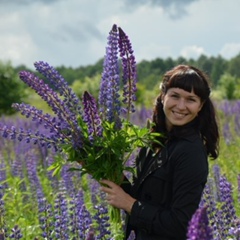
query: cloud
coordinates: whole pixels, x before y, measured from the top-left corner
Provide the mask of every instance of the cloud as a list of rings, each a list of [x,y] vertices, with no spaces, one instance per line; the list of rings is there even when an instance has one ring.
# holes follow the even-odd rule
[[[208,55],[205,51],[204,48],[194,45],[190,46],[187,46],[183,48],[180,52],[180,56],[182,56],[187,59],[193,58],[194,59],[198,58],[199,56],[204,54],[205,55],[207,56]]]
[[[226,43],[220,51],[220,55],[224,56],[225,58],[229,59],[236,56],[236,55],[240,54],[240,43],[227,43],[227,45]]]
[[[0,46],[8,46],[10,47],[5,47],[0,49],[0,52],[1,60],[4,60],[9,61],[9,59],[13,62],[18,65],[23,64],[23,55],[24,57],[24,61],[26,62],[30,62],[32,58],[34,58],[35,55],[36,57],[37,49],[30,35],[28,34],[24,34],[16,36],[11,34],[7,34],[3,36],[0,36]]]
[[[200,0],[147,0],[149,1],[143,0],[133,1],[125,0],[125,2],[126,6],[130,6],[131,8],[132,9],[137,6],[149,5],[155,7],[161,7],[168,16],[173,19],[178,19],[188,15],[188,13],[186,9],[189,5]]]
[[[60,0],[33,0],[35,1],[31,0],[0,0],[0,5],[7,5],[5,4],[12,5],[21,5],[32,4],[37,2],[41,2],[45,4],[50,4],[58,1],[62,1]]]
[[[239,51],[239,28],[236,24],[239,20],[239,13],[236,5],[240,7],[240,0],[213,0],[209,1],[203,0],[123,0],[67,0],[0,0],[0,59],[10,58],[14,65],[23,64],[32,67],[32,63],[37,60],[44,60],[55,66],[63,65],[75,67],[83,65],[93,64],[104,56],[108,33],[114,23],[121,27],[130,38],[137,61],[145,60],[151,60],[158,57],[163,58],[169,57],[176,58],[182,55],[187,58],[195,58],[202,54],[214,56],[221,53],[223,57]]]

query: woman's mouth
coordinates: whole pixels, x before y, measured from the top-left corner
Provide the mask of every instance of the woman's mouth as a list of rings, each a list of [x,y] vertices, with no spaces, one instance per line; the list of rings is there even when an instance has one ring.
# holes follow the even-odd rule
[[[178,118],[184,118],[187,114],[186,113],[182,113],[174,111],[172,111],[174,115]]]

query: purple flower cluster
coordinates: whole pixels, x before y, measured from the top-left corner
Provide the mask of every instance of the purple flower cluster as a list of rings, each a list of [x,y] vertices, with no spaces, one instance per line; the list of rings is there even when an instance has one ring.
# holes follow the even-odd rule
[[[224,114],[224,118],[222,119],[220,119],[223,120],[222,126],[223,124],[223,133],[224,139],[227,144],[230,144],[235,141],[236,136],[240,136],[240,101],[238,100],[234,100],[236,101],[221,101],[220,103],[216,104],[218,109]],[[233,122],[233,127],[232,125]]]
[[[101,107],[100,109],[102,113],[102,118],[110,122],[116,122],[116,125],[120,124],[120,119],[119,117],[121,108],[120,105],[120,96],[119,92],[120,88],[120,75],[119,71],[118,52],[118,44],[119,38],[117,26],[114,24],[110,32],[108,37],[108,41],[106,49],[106,54],[104,60],[102,76],[100,87],[99,98],[99,103]]]
[[[95,138],[103,137],[103,122],[113,123],[116,130],[121,130],[122,122],[120,117],[122,112],[127,112],[127,116],[134,111],[133,103],[136,99],[135,95],[136,91],[136,63],[131,44],[128,37],[121,28],[114,24],[109,34],[104,63],[99,95],[99,103],[97,103],[93,96],[86,91],[83,96],[83,101],[81,102],[58,71],[47,63],[42,61],[36,62],[34,65],[37,71],[44,76],[43,80],[31,72],[25,71],[21,71],[19,75],[21,80],[36,92],[51,108],[53,115],[47,114],[33,106],[23,103],[16,103],[12,105],[16,110],[20,111],[23,116],[30,119],[49,132],[48,134],[44,131],[20,128],[13,126],[0,126],[0,130],[4,138],[15,139],[29,143],[38,144],[43,147],[52,148],[56,151],[61,152],[63,151],[69,155],[69,161],[77,161],[82,159],[86,159],[88,149],[94,145]],[[120,86],[123,86],[123,101],[127,106],[125,109],[121,104],[120,97]],[[122,63],[122,84],[120,81],[120,63]],[[117,58],[120,53],[121,62]],[[81,105],[83,105],[83,113]],[[98,144],[97,149],[100,149]]]
[[[212,230],[213,240],[227,239],[239,239],[240,230],[240,221],[237,215],[235,206],[233,198],[233,191],[232,186],[225,176],[221,174],[220,169],[218,165],[213,165],[213,178],[209,178],[205,188],[201,203],[201,207],[207,206],[207,209],[206,209],[209,222],[209,226]]]
[[[10,239],[14,239],[17,240],[22,238],[23,236],[20,229],[19,229],[18,225],[15,225],[11,230],[11,234],[9,236]]]
[[[193,216],[189,224],[188,232],[187,237],[188,240],[211,240],[213,239],[212,232],[212,231],[208,224],[209,224],[207,214],[206,207],[202,207],[198,209],[197,210]]]
[[[98,112],[97,104],[95,99],[91,94],[86,91],[85,91],[83,96],[83,100],[84,112],[83,119],[86,123],[88,127],[88,132],[90,141],[93,141],[95,136],[102,137],[103,129],[101,123],[102,125],[102,122]]]
[[[109,34],[108,41],[108,45],[106,49],[106,54],[104,60],[103,70],[100,88],[99,101],[101,111],[104,119],[108,120],[110,122],[115,122],[117,128],[121,128],[120,113],[127,113],[129,119],[129,114],[135,111],[133,103],[136,99],[136,83],[137,79],[136,70],[136,63],[131,44],[129,38],[121,28],[114,24]],[[118,52],[121,58],[122,66],[122,77],[123,93],[123,97],[122,101],[126,106],[125,108],[121,106],[119,90],[120,90],[120,69],[118,57]]]
[[[68,87],[66,82],[59,73],[46,63],[42,62],[36,62],[35,65],[37,70],[38,70],[46,76],[49,77],[51,84],[56,84],[52,88],[46,83],[32,73],[25,71],[20,72],[20,79],[30,87],[35,90],[38,95],[50,106],[55,116],[51,116],[50,114],[44,114],[43,111],[24,103],[19,104],[17,103],[13,104],[14,108],[21,112],[21,114],[27,118],[31,118],[31,120],[36,122],[40,125],[43,125],[45,129],[49,129],[49,135],[47,136],[43,133],[39,132],[38,130],[33,132],[31,129],[25,130],[21,128],[17,130],[14,126],[10,127],[4,126],[0,128],[3,137],[13,139],[17,139],[20,141],[24,140],[27,142],[40,143],[43,147],[46,143],[48,147],[52,147],[57,151],[61,151],[60,144],[70,143],[74,149],[82,148],[83,140],[82,130],[78,123],[78,115],[81,114],[79,100],[76,95],[72,91],[72,89]],[[55,87],[60,93],[59,93],[52,89]],[[64,97],[62,101],[61,95]]]
[[[135,57],[133,54],[133,50],[131,44],[128,37],[123,30],[119,27],[119,49],[122,62],[123,72],[122,81],[123,79],[123,94],[124,98],[123,101],[127,106],[127,112],[128,114],[136,111],[134,107],[133,102],[136,101],[136,96],[135,94],[137,90],[136,86],[137,78],[136,64]]]

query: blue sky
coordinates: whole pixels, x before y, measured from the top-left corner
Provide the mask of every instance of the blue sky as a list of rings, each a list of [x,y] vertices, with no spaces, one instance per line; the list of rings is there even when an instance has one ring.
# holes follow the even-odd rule
[[[108,0],[0,0],[0,61],[10,61],[15,66],[22,64],[32,68],[35,61],[43,60],[54,66],[62,65],[76,67],[95,63],[104,56],[108,33],[114,23],[120,26],[130,38],[137,62],[144,60],[152,60],[158,57],[163,58],[171,57],[175,59],[180,56],[187,58],[196,58],[202,54],[209,56],[216,56],[221,55],[228,60],[240,53],[240,0],[234,0]]]

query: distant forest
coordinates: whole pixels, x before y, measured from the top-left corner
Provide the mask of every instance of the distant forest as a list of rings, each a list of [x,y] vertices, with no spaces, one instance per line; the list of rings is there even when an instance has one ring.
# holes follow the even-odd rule
[[[236,78],[240,78],[240,53],[236,56],[229,60],[227,60],[220,56],[216,57],[208,57],[202,54],[197,60],[191,59],[187,59],[180,57],[176,59],[168,58],[167,59],[157,58],[155,60],[149,61],[144,60],[138,63],[137,66],[138,82],[145,86],[147,89],[151,89],[153,85],[154,85],[159,81],[161,77],[166,71],[179,64],[189,64],[197,67],[201,69],[208,74],[214,87],[216,87],[219,83],[220,79],[223,74],[228,74]],[[76,68],[61,66],[55,67],[64,77],[70,85],[76,80],[81,80],[87,78],[85,77],[91,78],[102,73],[103,65],[103,59],[100,59],[96,64],[85,66],[80,66]],[[22,65],[15,68],[16,71],[23,70],[27,68],[23,65]]]

